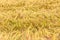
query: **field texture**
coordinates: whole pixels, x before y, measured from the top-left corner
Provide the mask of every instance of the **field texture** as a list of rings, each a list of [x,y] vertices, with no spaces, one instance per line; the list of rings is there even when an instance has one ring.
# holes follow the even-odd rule
[[[0,0],[0,40],[60,40],[60,0]]]

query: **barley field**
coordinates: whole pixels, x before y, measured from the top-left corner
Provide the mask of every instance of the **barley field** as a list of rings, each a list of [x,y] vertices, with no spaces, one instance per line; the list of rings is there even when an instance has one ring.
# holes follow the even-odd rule
[[[0,40],[60,40],[60,0],[0,0]]]

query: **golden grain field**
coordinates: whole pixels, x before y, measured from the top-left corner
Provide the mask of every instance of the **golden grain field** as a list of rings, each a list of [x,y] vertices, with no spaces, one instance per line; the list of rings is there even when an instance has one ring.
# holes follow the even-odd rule
[[[60,40],[60,0],[0,0],[0,40]]]

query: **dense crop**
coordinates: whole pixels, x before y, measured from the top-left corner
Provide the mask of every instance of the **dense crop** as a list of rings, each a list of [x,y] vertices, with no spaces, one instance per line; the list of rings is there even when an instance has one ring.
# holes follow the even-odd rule
[[[60,40],[60,0],[0,0],[0,40]]]

